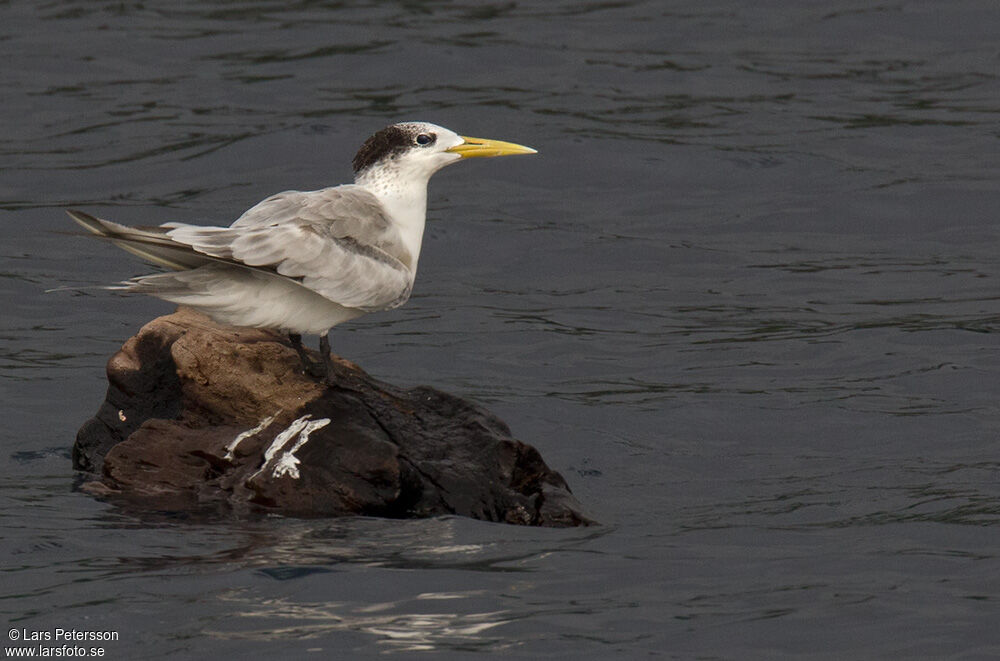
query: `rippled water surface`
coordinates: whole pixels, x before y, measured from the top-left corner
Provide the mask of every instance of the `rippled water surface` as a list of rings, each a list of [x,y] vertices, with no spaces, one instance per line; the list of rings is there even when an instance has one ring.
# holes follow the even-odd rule
[[[1000,657],[1000,128],[1000,13],[991,1],[716,2],[0,2],[3,97],[0,139],[0,435],[3,616],[11,629],[117,630],[107,658],[427,658],[984,659]],[[145,272],[145,266],[106,246],[68,235],[67,205],[136,225],[175,221],[225,224],[268,193],[347,182],[350,157],[363,138],[389,122],[423,118],[463,132],[533,145],[538,157],[473,162],[443,171],[431,183],[430,219],[414,296],[406,307],[340,327],[332,334],[335,349],[389,382],[433,385],[488,405],[561,472],[600,526],[576,530],[525,529],[452,518],[421,521],[188,520],[167,514],[123,512],[75,490],[69,452],[76,431],[104,398],[104,362],[143,322],[172,309],[162,302],[87,289]]]

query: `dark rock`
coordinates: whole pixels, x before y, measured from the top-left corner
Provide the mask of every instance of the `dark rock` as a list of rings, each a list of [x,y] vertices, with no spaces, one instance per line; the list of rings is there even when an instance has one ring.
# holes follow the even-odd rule
[[[367,515],[389,517],[420,517],[450,514],[525,525],[570,526],[590,524],[560,474],[548,468],[535,448],[511,438],[508,427],[489,412],[469,402],[428,387],[402,389],[375,380],[351,362],[338,358],[332,386],[302,374],[299,356],[282,336],[266,331],[222,326],[195,312],[183,309],[145,325],[108,363],[109,392],[97,414],[80,429],[73,453],[75,468],[101,475],[84,486],[89,493],[158,509],[183,510],[224,503],[237,511],[264,511],[296,516]]]

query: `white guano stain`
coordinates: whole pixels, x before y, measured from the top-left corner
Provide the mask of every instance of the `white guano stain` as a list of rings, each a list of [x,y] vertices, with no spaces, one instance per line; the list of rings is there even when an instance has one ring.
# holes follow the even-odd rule
[[[287,475],[297,480],[301,476],[298,469],[299,459],[293,455],[297,451],[309,440],[309,435],[314,431],[324,427],[330,423],[330,419],[324,418],[311,421],[299,432],[298,439],[291,449],[285,452],[278,460],[273,469],[272,477],[277,478]]]
[[[272,423],[277,414],[268,417],[263,420],[255,427],[240,433],[234,439],[230,444],[225,447],[226,451],[225,460],[232,461],[235,457],[235,451],[242,441],[261,432]]]
[[[278,434],[265,452],[261,468],[247,479],[251,480],[265,471],[278,452],[282,451],[293,437],[298,437],[294,445],[281,456],[274,466],[272,474],[273,477],[280,477],[287,474],[296,479],[300,476],[298,469],[299,459],[293,455],[298,450],[307,442],[311,433],[325,426],[330,423],[330,419],[326,418],[315,420],[310,420],[312,414],[307,414],[292,422],[289,427]]]

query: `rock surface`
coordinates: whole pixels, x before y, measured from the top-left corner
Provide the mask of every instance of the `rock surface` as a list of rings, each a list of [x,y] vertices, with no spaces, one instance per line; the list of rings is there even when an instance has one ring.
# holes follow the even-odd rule
[[[303,374],[298,355],[283,336],[266,331],[221,326],[194,311],[183,309],[148,323],[108,362],[109,389],[100,411],[79,430],[73,454],[75,468],[97,474],[84,488],[93,493],[158,509],[193,509],[222,503],[238,511],[274,512],[294,516],[367,515],[389,517],[419,517],[454,514],[485,520],[530,525],[569,526],[590,524],[561,476],[547,467],[536,449],[512,438],[506,424],[476,405],[428,387],[402,389],[374,380],[358,367],[339,358],[333,386]]]

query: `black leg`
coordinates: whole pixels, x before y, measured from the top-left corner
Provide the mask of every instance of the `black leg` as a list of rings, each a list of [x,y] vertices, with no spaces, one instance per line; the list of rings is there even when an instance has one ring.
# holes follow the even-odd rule
[[[325,375],[321,366],[314,364],[310,358],[302,342],[300,334],[289,333],[289,338],[293,347],[299,355],[303,370],[307,374],[314,377],[324,377]]]
[[[310,361],[303,345],[301,335],[294,333],[289,333],[288,336],[293,348],[295,349],[299,356],[304,370],[308,371],[310,365]]]
[[[328,334],[322,334],[320,337],[319,346],[323,361],[324,366],[326,370],[326,379],[328,383],[332,383],[333,376],[335,372],[332,357]]]

